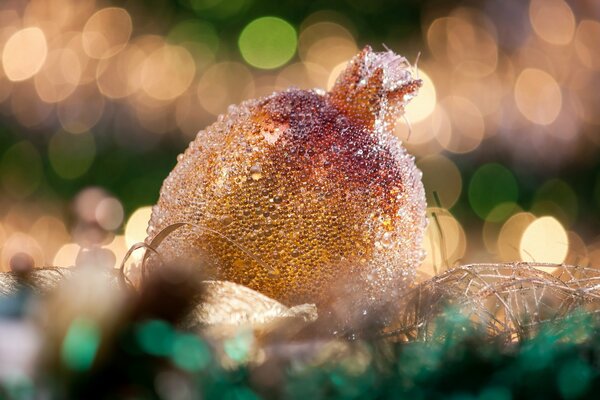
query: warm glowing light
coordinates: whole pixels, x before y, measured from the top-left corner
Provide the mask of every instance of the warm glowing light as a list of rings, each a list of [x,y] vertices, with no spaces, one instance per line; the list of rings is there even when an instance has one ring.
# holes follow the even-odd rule
[[[557,219],[549,216],[545,216],[537,219],[530,224],[523,233],[520,243],[520,256],[523,261],[535,262],[562,263],[565,259],[568,253],[569,247],[569,242],[567,232]]]
[[[60,247],[70,240],[70,236],[67,231],[64,222],[54,216],[44,215],[35,221],[29,232],[29,234],[41,245],[44,255],[44,266],[53,265],[53,257],[59,247]]]
[[[83,48],[88,55],[93,58],[100,59],[111,57],[124,48],[130,37],[132,30],[132,23],[131,18],[125,9],[114,7],[108,7],[97,11],[89,18],[84,27],[82,37]]]
[[[75,243],[67,243],[60,248],[55,255],[53,261],[52,265],[58,267],[71,267],[75,265],[76,261],[78,255],[81,250],[81,246]]]
[[[586,19],[581,21],[578,26],[577,29],[574,42],[575,51],[580,60],[586,67],[598,70],[600,69],[600,22]]]
[[[0,223],[0,243],[4,243],[7,235],[6,230],[3,226],[1,222]]]
[[[533,214],[525,212],[520,212],[510,217],[503,225],[498,236],[497,247],[499,257],[502,262],[515,262],[521,260],[520,251],[520,245],[523,234],[528,226],[536,219]]]
[[[567,264],[582,266],[588,265],[589,261],[588,249],[585,243],[581,237],[575,232],[569,230],[568,234],[569,246],[569,250],[566,258],[564,262]]]
[[[490,74],[490,75],[476,79],[469,77],[463,77],[452,80],[452,92],[464,98],[468,99],[475,105],[485,118],[502,110],[502,105],[506,92],[505,84],[500,78],[499,74]],[[486,136],[495,134],[495,130],[489,128],[487,119],[486,121]]]
[[[92,83],[95,83],[96,77],[97,60],[90,58],[83,47],[82,32],[68,32],[63,34],[64,48],[68,48],[76,54],[81,68],[81,73],[79,77],[78,85],[84,85]]]
[[[321,66],[313,63],[303,62],[288,64],[278,75],[275,84],[276,89],[281,90],[288,88],[290,86],[294,86],[305,89],[324,88],[328,87],[328,82],[329,72]]]
[[[574,106],[574,110],[582,121],[594,125],[600,125],[600,113],[597,112],[600,107],[600,90],[589,90],[597,85],[595,75],[585,74],[581,74],[574,77],[571,88],[574,95],[571,98],[571,102]],[[588,138],[594,143],[600,146],[600,137],[595,129],[587,129],[583,132],[588,134]],[[598,67],[600,68],[600,57]]]
[[[417,155],[422,154],[426,155],[438,153],[442,147],[440,143],[449,143],[452,139],[452,123],[443,107],[440,104],[436,105],[432,114],[427,118],[419,122],[415,123],[409,120],[407,125],[404,120],[400,120],[396,125],[395,134],[399,137],[404,140],[407,146],[413,154]]]
[[[118,54],[108,59],[99,61],[96,73],[96,81],[99,91],[105,96],[109,98],[116,99],[126,97],[135,93],[141,86],[141,77],[135,75],[137,71],[143,63],[146,57],[143,51],[137,45],[130,45]]]
[[[192,91],[188,91],[178,98],[177,101],[175,113],[175,120],[180,131],[188,138],[193,139],[197,134],[199,127],[207,125],[205,122],[208,117],[208,115],[202,107],[196,93]]]
[[[117,229],[123,221],[124,211],[120,201],[115,198],[109,197],[101,200],[95,208],[95,216],[96,220],[101,227],[109,231]]]
[[[69,24],[75,22],[79,22],[82,15],[77,15],[82,7],[92,11],[90,0],[30,0],[22,4],[25,6],[23,12],[23,26],[37,26],[44,31],[45,35],[49,39],[54,37],[64,30],[69,28]]]
[[[347,61],[340,63],[331,69],[331,71],[327,80],[326,90],[331,90],[337,80],[337,79],[342,71],[344,71],[347,65]]]
[[[486,218],[482,231],[483,244],[490,254],[498,255],[499,251],[498,246],[498,241],[504,222],[512,215],[522,211],[516,203],[512,202],[504,202],[495,206],[489,213]]]
[[[453,12],[452,16],[439,18],[432,23],[427,31],[427,42],[434,56],[442,61],[447,60],[456,66],[456,71],[467,76],[482,77],[494,72],[497,66],[498,58],[498,50],[494,25],[488,18],[474,9],[460,8]]]
[[[434,276],[445,270],[449,269],[464,256],[466,249],[466,235],[460,223],[446,210],[439,208],[429,208],[427,213],[428,217],[428,225],[424,239],[423,245],[426,252],[426,258],[419,269],[423,273],[430,276]]]
[[[314,63],[322,66],[327,69],[331,69],[342,62],[348,61],[353,55],[357,53],[358,49],[355,42],[344,38],[332,37],[327,37],[313,44],[307,51],[305,61]]]
[[[42,30],[36,27],[30,27],[15,32],[8,40],[5,44],[2,54],[2,63],[4,71],[8,79],[12,81],[22,81],[30,78],[36,74],[42,67],[46,59],[48,50],[47,45],[46,38]]]
[[[162,133],[170,131],[176,128],[176,121],[169,113],[169,109],[170,103],[166,101],[160,101],[154,98],[147,98],[141,97],[133,100],[138,100],[135,105],[135,114],[137,117],[139,123],[146,131],[157,133]]]
[[[114,269],[120,267],[121,262],[127,252],[128,248],[125,239],[124,235],[116,235],[111,242],[103,248],[110,250],[115,257]],[[133,253],[136,254],[138,253]]]
[[[146,239],[147,234],[146,231],[151,215],[152,207],[146,206],[137,209],[129,218],[126,224],[125,231],[125,238],[127,246],[130,247],[137,243],[142,242]]]
[[[144,83],[144,70],[147,58],[153,53],[165,46],[165,42],[164,38],[158,35],[142,35],[135,38],[129,46],[123,51],[128,52],[133,51],[132,57],[129,63],[129,68],[126,73],[128,84],[134,91],[141,91]],[[99,63],[96,78],[101,74],[106,64],[104,63]],[[120,62],[117,58],[116,63]]]
[[[562,106],[562,96],[560,87],[554,78],[546,72],[535,68],[527,68],[520,73],[515,84],[514,94],[516,103],[519,110],[528,120],[536,124],[543,125],[549,125],[557,118]]]
[[[254,91],[254,79],[248,68],[242,64],[229,62],[215,64],[207,69],[200,79],[198,86],[198,97],[202,107],[212,114],[217,115],[223,113],[230,104],[236,104],[248,98],[252,98]]]
[[[89,187],[80,191],[75,198],[74,203],[74,208],[78,218],[86,222],[91,223],[96,222],[96,210],[100,202],[107,197],[107,193],[103,189],[96,187]]]
[[[433,143],[432,139],[435,138],[435,132],[432,126],[432,122],[430,118],[416,123],[408,123],[404,120],[399,120],[396,124],[393,134],[403,140],[410,153],[416,156],[425,156],[435,154],[440,152],[441,148],[438,143]]]
[[[326,37],[334,37],[343,38],[354,42],[354,38],[350,31],[341,25],[330,21],[320,21],[306,26],[300,33],[298,46],[299,54],[302,59],[306,58],[308,51],[312,45]]]
[[[544,40],[550,43],[558,45],[564,45],[570,43],[573,37],[575,30],[575,17],[572,10],[566,2],[562,0],[532,0],[529,9],[530,22],[537,35]]]
[[[43,251],[37,241],[27,234],[20,232],[13,232],[7,239],[0,250],[0,269],[4,271],[8,271],[10,264],[10,259],[19,253],[24,253],[32,257],[35,267],[40,267],[44,265],[44,258]]]
[[[189,52],[185,48],[180,46],[164,45],[151,53],[145,61],[142,68],[142,89],[151,97],[158,100],[170,100],[179,96],[189,87],[196,72],[196,67],[193,59]]]
[[[44,66],[34,79],[36,90],[39,98],[48,103],[56,103],[62,101],[74,92],[79,83],[82,70],[79,58],[75,52],[68,48],[54,50],[49,52]]]
[[[436,136],[439,143],[446,149],[454,153],[466,153],[474,150],[480,145],[484,135],[485,129],[485,123],[481,112],[475,104],[465,98],[457,96],[449,96],[440,103],[452,123],[452,130],[446,129],[440,130]]]
[[[353,35],[345,28],[338,24],[331,22],[318,22],[307,27],[302,31],[299,37],[298,49],[300,57],[303,61],[311,62],[320,65],[326,69],[331,70],[340,63],[347,62],[357,51],[357,47]]]
[[[436,90],[432,80],[425,72],[419,69],[417,76],[422,80],[423,84],[419,91],[418,95],[407,105],[405,111],[406,111],[405,115],[409,122],[418,122],[426,118],[431,115],[435,108],[437,99],[436,96]]]
[[[600,267],[600,242],[597,242],[589,246],[588,250],[589,264],[591,267],[598,268]]]

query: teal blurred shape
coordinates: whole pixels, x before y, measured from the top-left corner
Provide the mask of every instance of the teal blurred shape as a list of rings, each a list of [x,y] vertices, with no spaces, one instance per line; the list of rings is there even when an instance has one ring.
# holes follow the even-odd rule
[[[101,334],[98,326],[93,320],[81,317],[76,319],[71,323],[63,342],[61,352],[62,359],[65,365],[70,369],[76,371],[84,371],[90,368],[94,360],[100,344]]]

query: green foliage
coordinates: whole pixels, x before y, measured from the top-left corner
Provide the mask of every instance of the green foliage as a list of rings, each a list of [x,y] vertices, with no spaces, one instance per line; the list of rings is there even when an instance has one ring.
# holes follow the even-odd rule
[[[123,389],[123,380],[117,372],[126,375],[127,386],[144,388],[145,398],[162,398],[166,389],[173,395],[184,388],[195,398],[256,399],[266,397],[297,399],[376,399],[389,398],[412,399],[475,399],[488,400],[565,398],[570,399],[592,398],[600,388],[600,371],[597,360],[600,356],[600,322],[587,313],[576,313],[563,320],[543,325],[533,338],[509,344],[487,336],[456,310],[448,309],[435,323],[435,334],[432,340],[396,343],[383,339],[350,341],[346,350],[331,352],[326,343],[320,351],[280,358],[273,355],[262,364],[254,363],[223,367],[218,361],[223,354],[203,340],[194,334],[180,331],[161,320],[151,320],[126,328],[115,346],[94,369],[81,370],[78,380],[66,387],[68,397],[77,398],[90,392],[90,385],[101,379],[105,388],[101,398],[110,398]],[[225,354],[248,356],[248,333],[243,331],[223,346]],[[155,383],[166,377],[176,380],[162,386]],[[30,394],[31,386],[15,385],[13,390],[21,389]],[[77,331],[91,333],[79,321]]]

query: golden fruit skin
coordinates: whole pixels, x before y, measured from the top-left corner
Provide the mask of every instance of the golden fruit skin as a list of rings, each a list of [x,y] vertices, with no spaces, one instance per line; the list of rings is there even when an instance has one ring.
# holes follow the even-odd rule
[[[365,310],[394,298],[398,292],[412,282],[416,267],[424,256],[420,247],[425,223],[425,199],[420,173],[414,165],[414,160],[391,133],[387,114],[376,115],[391,97],[373,99],[369,93],[346,103],[339,89],[327,94],[303,90],[291,89],[233,107],[214,124],[198,134],[164,183],[148,229],[149,240],[170,224],[182,222],[191,223],[170,234],[158,249],[163,259],[179,258],[198,263],[209,270],[214,279],[228,280],[245,285],[287,305],[313,303],[325,307],[343,307],[351,302]],[[366,49],[352,62],[356,66],[370,49]],[[343,76],[340,80],[344,85],[349,78]]]

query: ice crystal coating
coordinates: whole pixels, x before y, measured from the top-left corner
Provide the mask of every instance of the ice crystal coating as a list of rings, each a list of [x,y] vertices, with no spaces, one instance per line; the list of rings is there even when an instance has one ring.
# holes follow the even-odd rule
[[[287,305],[309,303],[335,310],[354,308],[364,314],[375,306],[395,299],[400,291],[412,283],[415,271],[423,256],[421,245],[425,224],[425,198],[420,172],[397,138],[391,132],[407,101],[416,94],[420,81],[412,76],[407,60],[389,51],[378,54],[367,47],[352,59],[330,92],[292,89],[230,107],[229,112],[196,136],[164,183],[148,229],[148,242],[163,229],[175,223],[189,223],[168,236],[157,249],[163,259],[180,258],[207,268],[214,279],[228,280],[247,286]]]

